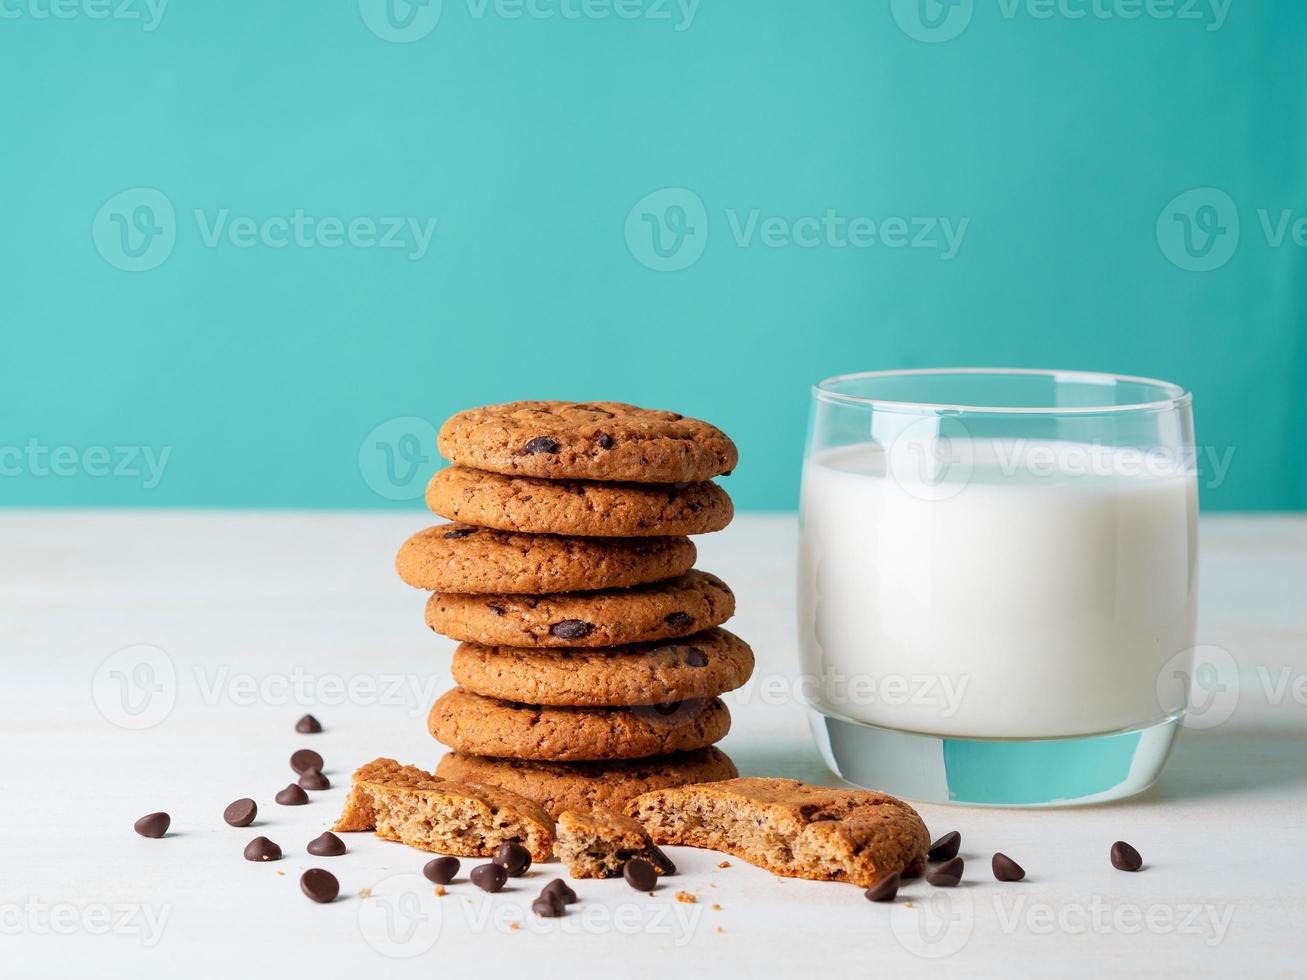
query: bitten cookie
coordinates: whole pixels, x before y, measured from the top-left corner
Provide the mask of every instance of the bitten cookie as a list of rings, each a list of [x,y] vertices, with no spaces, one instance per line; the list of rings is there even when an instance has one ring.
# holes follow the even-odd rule
[[[626,814],[638,820],[658,844],[681,844],[727,852],[780,875],[821,880],[848,881],[867,888],[888,874],[918,877],[925,869],[929,837],[921,818],[910,805],[880,792],[824,788],[786,779],[748,778],[654,791],[632,799],[625,807]]]
[[[384,757],[362,766],[353,775],[350,794],[334,830],[345,832],[375,829],[378,837],[445,854],[464,856],[491,856],[499,845],[511,841],[524,845],[536,861],[548,860],[554,844],[554,820],[538,804],[500,787],[452,781]]]
[[[402,545],[396,559],[396,570],[403,581],[414,587],[440,593],[545,593],[621,587],[653,582],[681,575],[692,566],[696,553],[694,544],[686,537],[612,538],[585,538],[519,534],[458,524],[443,524],[415,533]]]
[[[648,483],[702,482],[733,471],[739,455],[732,441],[713,425],[670,412],[651,410],[616,402],[522,401],[465,410],[446,420],[438,435],[440,454],[457,464],[498,473],[556,479],[578,479]]]
[[[755,660],[748,644],[724,629],[717,628],[685,638],[610,648],[529,649],[461,643],[453,656],[452,675],[461,688],[483,696],[534,704],[574,706],[617,706],[661,704],[718,695],[742,686],[751,675]]]
[[[652,841],[642,826],[632,818],[606,811],[592,812],[565,811],[558,818],[556,846],[559,858],[567,867],[571,878],[609,878],[621,875],[626,861],[638,858],[648,861],[659,875],[675,874],[675,865]]]
[[[500,786],[536,802],[556,818],[567,810],[584,811],[598,809],[620,812],[628,800],[645,792],[693,783],[735,778],[739,773],[729,757],[714,746],[701,750],[645,759],[604,762],[557,763],[495,758],[452,752],[442,757],[436,769],[440,776],[455,780]]]
[[[430,509],[444,518],[472,525],[518,532],[611,537],[625,537],[702,534],[719,530],[730,524],[734,509],[728,494],[713,482],[668,485],[543,479],[523,476],[510,476],[454,465],[437,472],[428,485],[425,498]]]
[[[630,759],[702,748],[721,740],[730,728],[729,712],[719,699],[693,700],[671,705],[602,709],[530,705],[494,700],[456,688],[443,695],[431,708],[427,727],[437,740],[462,753],[531,760],[568,761]]]
[[[435,592],[426,605],[426,622],[433,631],[456,639],[491,646],[540,647],[605,647],[685,636],[728,621],[735,611],[735,596],[724,582],[710,573],[693,570],[674,579],[627,589],[608,589],[580,594],[518,595],[464,595]]]

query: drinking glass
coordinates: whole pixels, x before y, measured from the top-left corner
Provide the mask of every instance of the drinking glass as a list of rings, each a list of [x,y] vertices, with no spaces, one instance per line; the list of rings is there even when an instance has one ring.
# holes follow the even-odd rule
[[[1137,793],[1155,781],[1170,751],[1185,705],[1196,614],[1197,498],[1191,396],[1176,384],[1142,378],[1079,372],[1001,369],[875,371],[827,379],[814,386],[802,484],[798,608],[804,694],[818,747],[830,768],[851,782],[919,800],[1002,805],[1050,805],[1107,800]]]

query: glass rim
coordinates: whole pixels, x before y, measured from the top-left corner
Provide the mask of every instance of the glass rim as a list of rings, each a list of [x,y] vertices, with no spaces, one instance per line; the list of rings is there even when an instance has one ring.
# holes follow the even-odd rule
[[[1185,407],[1192,401],[1192,394],[1181,385],[1153,378],[1103,372],[1049,369],[985,368],[911,368],[876,371],[855,372],[823,378],[812,386],[813,397],[820,400],[896,411],[1042,415],[1079,415],[1167,410]],[[1058,382],[1082,380],[1091,384],[1126,382],[1151,386],[1167,393],[1167,397],[1157,400],[1120,405],[1114,404],[1079,406],[1022,406],[976,405],[880,398],[837,391],[828,386],[855,380],[902,377],[929,377],[943,375],[1039,376]]]

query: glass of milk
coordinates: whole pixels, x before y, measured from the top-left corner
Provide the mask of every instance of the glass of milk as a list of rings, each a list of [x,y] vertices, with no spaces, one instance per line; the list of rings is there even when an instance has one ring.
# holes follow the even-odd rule
[[[1106,800],[1136,793],[1154,782],[1170,750],[1186,701],[1196,610],[1197,497],[1190,395],[1177,385],[1141,378],[1077,372],[979,369],[874,372],[829,378],[814,387],[802,486],[798,608],[804,688],[816,740],[830,768],[852,782],[920,800],[1008,805],[1048,805]]]

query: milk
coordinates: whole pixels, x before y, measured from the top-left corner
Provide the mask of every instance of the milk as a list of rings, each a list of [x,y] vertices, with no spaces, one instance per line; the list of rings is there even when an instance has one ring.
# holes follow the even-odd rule
[[[949,467],[910,465],[870,443],[817,453],[805,466],[801,507],[800,642],[811,703],[827,714],[895,729],[941,735],[998,738],[1040,738],[1112,732],[1156,722],[1179,712],[1178,694],[1159,694],[1159,672],[1194,643],[1197,485],[1190,466],[1123,450],[1067,442],[975,439],[952,443]]]

